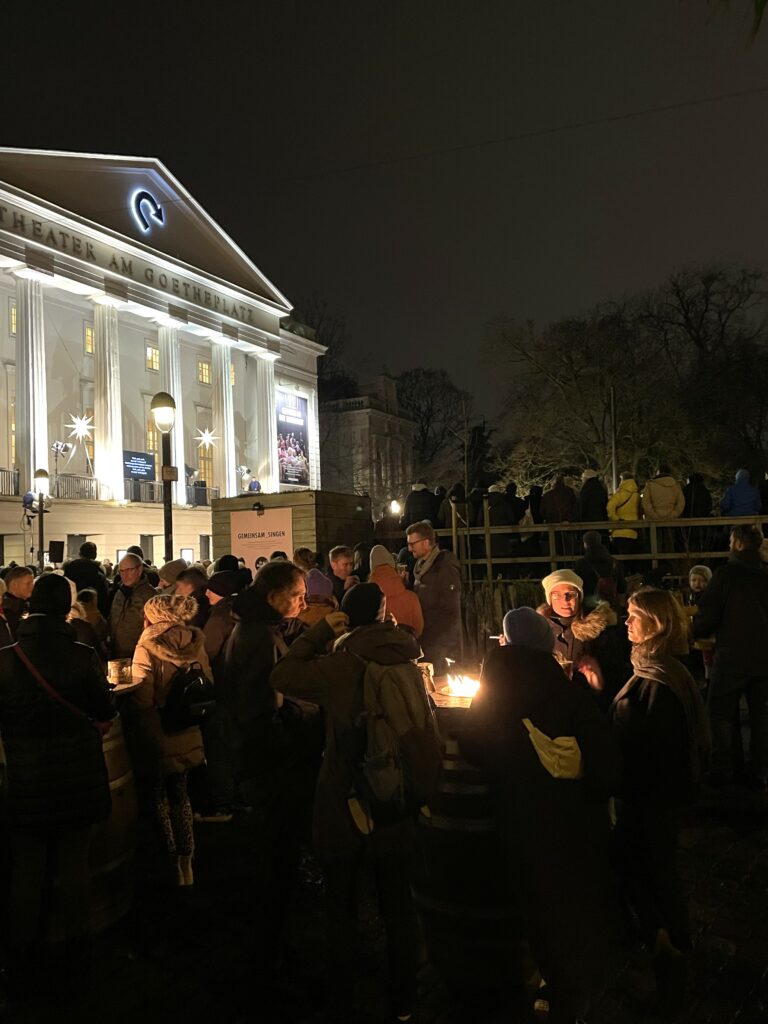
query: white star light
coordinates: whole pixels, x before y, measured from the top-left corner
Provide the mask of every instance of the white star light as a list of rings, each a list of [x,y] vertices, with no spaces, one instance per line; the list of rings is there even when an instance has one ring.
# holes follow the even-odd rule
[[[205,448],[207,451],[212,446],[214,446],[218,439],[214,434],[212,428],[197,428],[197,436],[195,439],[198,444],[198,448]]]
[[[73,437],[80,442],[92,440],[92,432],[94,429],[91,416],[84,415],[78,416],[71,414],[71,422],[65,425],[70,431],[69,437]]]

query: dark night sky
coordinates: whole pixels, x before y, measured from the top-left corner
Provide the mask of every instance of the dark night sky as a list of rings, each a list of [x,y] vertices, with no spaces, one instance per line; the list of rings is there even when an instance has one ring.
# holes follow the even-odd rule
[[[749,0],[732,0],[730,10],[704,0],[504,0],[329,3],[210,4],[204,17],[187,4],[129,9],[92,23],[87,15],[4,15],[3,145],[158,156],[290,299],[317,292],[349,322],[358,368],[371,373],[386,363],[394,373],[413,365],[443,366],[484,400],[491,400],[493,369],[478,355],[485,322],[499,312],[543,322],[660,282],[675,265],[688,261],[741,260],[763,264],[768,246],[768,26],[749,44]],[[471,144],[757,88],[764,92],[489,145]]]

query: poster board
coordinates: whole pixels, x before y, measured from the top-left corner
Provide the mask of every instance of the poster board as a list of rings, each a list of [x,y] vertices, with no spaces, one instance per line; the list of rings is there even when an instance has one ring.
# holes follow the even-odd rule
[[[279,483],[283,485],[310,487],[310,470],[308,440],[308,400],[291,392],[277,390],[276,395]]]
[[[255,510],[233,511],[230,517],[231,551],[235,556],[244,558],[247,567],[253,571],[257,559],[261,557],[268,558],[276,550],[284,551],[290,560],[293,555],[293,539],[292,508],[266,508],[260,513]]]

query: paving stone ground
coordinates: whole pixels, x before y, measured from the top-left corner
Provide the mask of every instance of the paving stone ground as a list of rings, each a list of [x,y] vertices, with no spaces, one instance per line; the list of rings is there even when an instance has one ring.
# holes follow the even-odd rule
[[[231,1024],[311,1021],[320,1019],[324,948],[320,876],[308,860],[289,930],[297,960],[278,974],[272,1010],[267,1008],[264,988],[252,956],[253,919],[248,898],[248,879],[254,864],[239,840],[238,825],[199,825],[195,889],[172,890],[145,882],[140,886],[132,914],[98,938],[93,986],[75,1011],[67,1011],[43,982],[34,1002],[7,1018],[21,1024],[71,1020],[112,1024],[151,1024],[166,1020]],[[681,868],[689,896],[696,945],[691,960],[688,1008],[677,1019],[682,1024],[768,1024],[768,804],[743,789],[705,790],[701,804],[689,814],[682,832]],[[604,993],[599,993],[589,1019],[592,1024],[659,1024],[650,1007],[653,990],[649,955],[641,949],[626,949],[620,958],[620,967]],[[363,979],[359,993],[359,1024],[382,1024],[385,1020],[383,946],[372,897],[363,900],[360,952]],[[450,1007],[439,981],[428,967],[423,974],[419,1024],[450,1021]]]

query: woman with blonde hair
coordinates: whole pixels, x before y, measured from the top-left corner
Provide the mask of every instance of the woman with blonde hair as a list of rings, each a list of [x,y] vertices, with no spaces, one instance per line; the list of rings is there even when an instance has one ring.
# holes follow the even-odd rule
[[[636,916],[643,935],[653,949],[659,1008],[667,1012],[681,1008],[687,969],[684,955],[691,947],[686,900],[679,881],[676,863],[680,809],[695,802],[708,748],[708,734],[703,703],[693,678],[675,654],[686,638],[686,625],[681,608],[669,592],[649,588],[636,592],[629,600],[627,625],[634,673],[611,705],[614,731],[624,756],[624,775],[616,832],[620,874],[627,903]]]
[[[198,665],[210,680],[211,672],[202,630],[189,624],[197,612],[197,603],[192,597],[176,595],[157,595],[144,604],[144,629],[137,643],[132,662],[132,681],[141,684],[130,695],[140,714],[154,778],[154,805],[157,821],[177,884],[184,886],[193,885],[192,860],[194,853],[193,815],[187,791],[187,776],[189,769],[203,763],[204,753],[201,730],[196,726],[168,734],[163,731],[159,711],[165,704],[173,677],[180,667]]]

